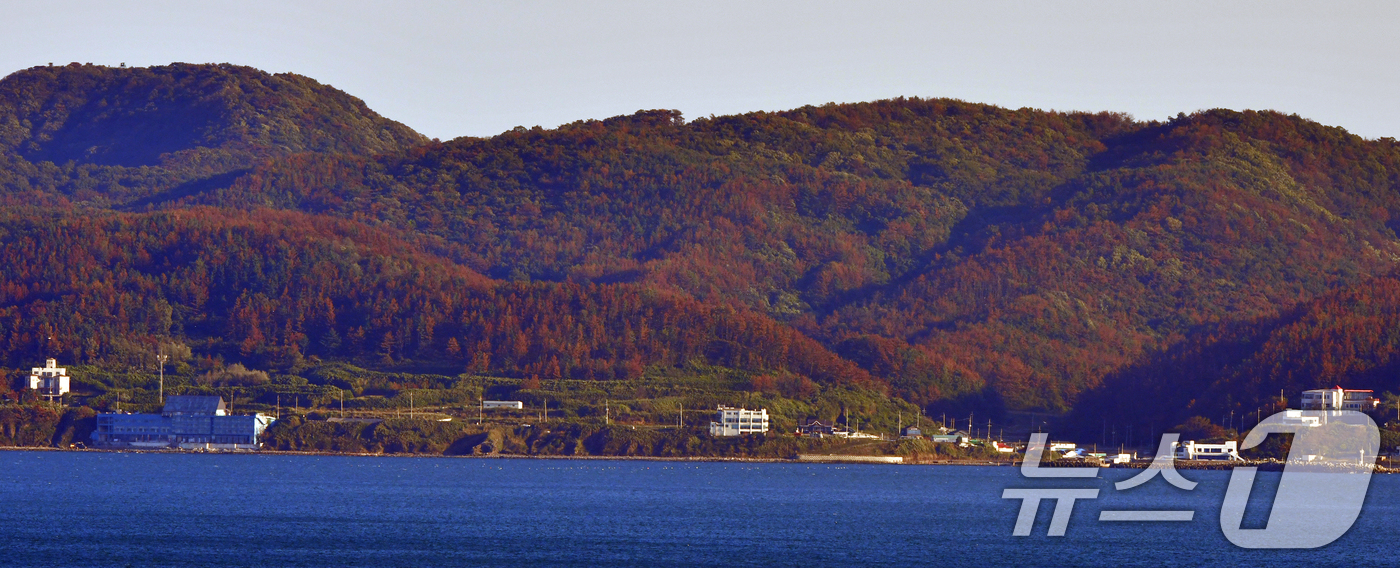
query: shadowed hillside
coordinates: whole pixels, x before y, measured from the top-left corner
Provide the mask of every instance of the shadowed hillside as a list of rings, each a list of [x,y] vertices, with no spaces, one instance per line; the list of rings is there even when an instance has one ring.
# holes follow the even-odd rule
[[[1133,425],[1143,432],[1184,422],[1191,416],[1201,416],[1220,424],[1228,423],[1228,416],[1248,417],[1247,426],[1284,406],[1298,408],[1300,391],[1338,386],[1350,389],[1371,389],[1377,393],[1396,392],[1400,366],[1400,281],[1392,275],[1367,280],[1293,307],[1277,317],[1223,324],[1110,375],[1101,387],[1085,396],[1075,416],[1078,426],[1093,432],[1106,420],[1120,427]],[[1394,398],[1387,402],[1393,414]]]

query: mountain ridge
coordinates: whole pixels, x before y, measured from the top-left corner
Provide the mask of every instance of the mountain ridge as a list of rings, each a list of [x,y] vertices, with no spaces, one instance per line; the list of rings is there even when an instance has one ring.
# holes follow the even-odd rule
[[[524,329],[528,354],[503,358],[495,346],[479,349],[497,360],[478,367],[462,328],[431,330],[424,354],[391,346],[388,361],[454,366],[515,376],[632,376],[652,366],[675,367],[691,356],[757,373],[790,373],[824,382],[875,385],[930,409],[955,404],[996,412],[1011,410],[1065,411],[1084,400],[1100,400],[1105,379],[1120,387],[1156,380],[1132,369],[1225,324],[1268,320],[1331,292],[1378,281],[1400,264],[1400,242],[1394,231],[1400,211],[1400,146],[1276,112],[1209,110],[1161,122],[1137,122],[1122,114],[1012,110],[948,99],[906,98],[687,120],[668,109],[437,143],[406,134],[377,138],[373,111],[344,102],[367,128],[325,126],[317,136],[346,132],[344,140],[278,146],[272,134],[163,153],[157,166],[34,162],[29,157],[71,154],[81,143],[33,142],[18,136],[0,96],[0,188],[6,202],[132,211],[239,211],[238,215],[286,215],[310,227],[331,218],[399,238],[427,266],[464,266],[497,289],[542,291],[567,288],[570,294],[660,294],[706,322],[726,312],[763,333],[727,347],[665,347],[686,357],[605,355],[597,365],[575,347],[549,342],[544,331]],[[208,354],[276,366],[283,356],[271,354],[307,336],[300,355],[317,352],[308,324],[293,317],[260,332],[268,350],[217,341],[201,346]],[[244,68],[194,67],[216,78],[249,76],[290,86],[246,99],[260,116],[284,116],[321,87]],[[775,343],[802,346],[812,364],[772,355]],[[1256,389],[1233,403],[1242,409],[1271,389]],[[378,346],[370,346],[358,361],[374,364]],[[402,334],[383,321],[371,334]],[[9,276],[28,285],[42,276]],[[642,340],[622,329],[623,344]]]

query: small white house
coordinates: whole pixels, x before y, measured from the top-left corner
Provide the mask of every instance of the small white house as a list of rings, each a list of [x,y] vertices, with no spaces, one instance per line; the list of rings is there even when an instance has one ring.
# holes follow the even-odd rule
[[[29,388],[38,391],[40,395],[50,398],[55,398],[70,392],[70,379],[66,373],[66,368],[57,367],[56,359],[50,357],[46,362],[46,366],[42,368],[32,368],[29,378]]]
[[[767,432],[769,428],[769,417],[766,409],[751,410],[720,405],[717,410],[717,422],[710,422],[710,435],[715,436],[737,436],[745,434],[762,433]]]
[[[1183,443],[1174,442],[1172,450],[1176,459],[1193,460],[1217,460],[1244,461],[1238,454],[1237,441],[1229,441],[1219,444],[1212,444],[1198,443],[1194,441],[1187,441]]]
[[[1281,420],[1284,425],[1294,425],[1310,427],[1317,427],[1321,425],[1321,417],[1315,412],[1309,412],[1305,414],[1304,411],[1288,409],[1290,410],[1285,410],[1284,415]]]

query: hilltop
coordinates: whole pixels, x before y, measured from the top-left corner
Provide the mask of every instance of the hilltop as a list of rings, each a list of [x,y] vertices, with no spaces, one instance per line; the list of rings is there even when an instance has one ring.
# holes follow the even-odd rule
[[[365,155],[401,151],[428,141],[421,135],[368,109],[361,100],[308,78],[288,73],[274,75],[247,67],[224,64],[183,64],[146,68],[114,68],[73,63],[65,66],[33,67],[0,79],[0,175],[7,190],[60,195],[68,201],[122,207],[173,190],[175,195],[186,195],[226,183],[244,170],[271,157],[302,153]]]

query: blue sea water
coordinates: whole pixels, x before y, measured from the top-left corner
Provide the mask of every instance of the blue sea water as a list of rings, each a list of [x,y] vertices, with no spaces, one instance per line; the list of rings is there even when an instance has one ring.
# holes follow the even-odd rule
[[[167,454],[14,451],[0,453],[0,566],[771,566],[1318,566],[1374,564],[1366,558],[1390,558],[1400,520],[1400,476],[1374,476],[1365,508],[1352,530],[1331,545],[1313,550],[1243,550],[1230,545],[1218,526],[1219,509],[1230,472],[1189,470],[1183,474],[1200,483],[1193,492],[1176,489],[1158,479],[1134,490],[1116,491],[1111,484],[1136,472],[1105,469],[1097,479],[1056,481],[1060,487],[1099,487],[1099,499],[1078,502],[1065,537],[1046,537],[1052,502],[1042,504],[1032,537],[1011,536],[1021,501],[1001,499],[1002,489],[1046,486],[1008,467],[844,465],[762,463]],[[1192,523],[1099,523],[1099,509],[1195,509]],[[1263,523],[1277,474],[1260,473],[1247,522]]]

